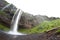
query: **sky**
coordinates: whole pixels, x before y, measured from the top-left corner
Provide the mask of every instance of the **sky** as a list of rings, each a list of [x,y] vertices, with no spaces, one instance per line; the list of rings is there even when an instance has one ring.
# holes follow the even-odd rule
[[[60,0],[5,0],[8,1],[10,3],[14,4],[16,7],[24,11],[25,12],[35,15],[46,15],[50,17],[60,17]]]

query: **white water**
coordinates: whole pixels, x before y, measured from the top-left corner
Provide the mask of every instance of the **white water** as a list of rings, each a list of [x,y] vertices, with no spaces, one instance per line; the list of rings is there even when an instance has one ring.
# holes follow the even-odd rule
[[[12,4],[7,4],[7,5],[3,7],[1,11],[2,11],[6,8],[10,6]]]
[[[18,23],[21,17],[22,11],[19,9],[18,8],[14,15],[11,23],[11,29],[8,33],[8,34],[15,35],[26,35],[18,32],[17,33],[18,27]]]
[[[18,22],[22,13],[21,12],[21,10],[17,9],[17,10],[14,15],[11,23],[11,29],[13,32],[17,32],[17,31],[18,27],[17,29],[18,23]],[[20,13],[18,13],[19,11]]]

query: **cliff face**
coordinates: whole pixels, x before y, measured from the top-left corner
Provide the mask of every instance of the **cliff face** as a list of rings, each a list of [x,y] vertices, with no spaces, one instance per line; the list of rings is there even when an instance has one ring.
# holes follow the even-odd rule
[[[23,13],[21,17],[21,21],[20,19],[21,25],[24,25],[24,27],[31,28],[43,22],[44,21],[48,21],[50,19],[46,16],[36,15],[35,16],[31,14],[27,13]]]
[[[25,28],[32,28],[32,26],[36,26],[37,25],[46,19],[41,18],[42,16],[37,17],[39,16],[33,16],[32,14],[26,13],[23,12],[21,18],[20,23],[19,21],[19,26]],[[0,21],[5,24],[5,25],[10,26],[12,18],[17,8],[16,8],[13,4],[8,7],[9,8],[4,9],[3,13],[4,12],[5,12],[2,16],[0,12]],[[5,6],[8,4],[10,3],[5,2],[7,1],[1,0],[0,1],[0,10]]]
[[[10,4],[4,0],[0,0],[0,23],[2,23],[7,26],[9,27],[11,23],[11,20],[13,16],[15,11],[16,11],[17,8],[12,4],[8,7],[6,8],[2,11],[1,12],[2,8],[3,8],[8,4]]]
[[[44,21],[49,21],[55,19],[57,18],[52,18],[54,17],[50,18],[46,16],[39,15],[35,15],[35,16],[31,14],[23,12],[21,16],[20,22],[19,23],[19,27],[22,28],[31,28],[43,22]],[[11,4],[8,8],[4,9],[3,13],[4,11],[3,15],[1,12],[0,15],[0,23],[2,23],[7,26],[10,26],[12,18],[17,8],[12,4],[12,6]],[[10,3],[5,2],[7,1],[1,0],[0,1],[0,10],[5,6],[8,4]]]
[[[19,26],[25,28],[32,28],[32,27],[37,25],[46,20],[48,20],[48,18],[46,19],[43,18],[43,19],[39,17],[44,17],[42,16],[41,16],[37,17],[39,16],[34,16],[30,14],[24,13],[21,15],[21,19],[19,23]],[[12,13],[13,14],[9,13],[4,13],[6,14],[1,15],[3,14],[0,14],[0,21],[8,26],[10,26],[12,18],[14,14]]]
[[[9,3],[3,0],[0,0],[0,11],[2,8],[3,7]]]

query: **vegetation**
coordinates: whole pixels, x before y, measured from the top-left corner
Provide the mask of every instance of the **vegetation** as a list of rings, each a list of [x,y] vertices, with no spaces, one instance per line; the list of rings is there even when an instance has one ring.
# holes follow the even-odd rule
[[[0,10],[0,15],[6,15],[5,12],[1,11]]]
[[[0,25],[0,30],[7,31],[9,30],[9,28],[1,24]]]
[[[21,32],[29,34],[33,34],[45,32],[51,30],[60,26],[60,19],[55,19],[57,20],[47,21],[46,21],[37,26],[33,28],[28,30],[29,29],[20,29]],[[59,31],[60,31],[60,30],[59,29]]]
[[[0,30],[7,31],[9,30],[9,28],[5,26],[0,23]],[[5,16],[6,16],[5,12],[1,11],[0,10],[0,15]]]

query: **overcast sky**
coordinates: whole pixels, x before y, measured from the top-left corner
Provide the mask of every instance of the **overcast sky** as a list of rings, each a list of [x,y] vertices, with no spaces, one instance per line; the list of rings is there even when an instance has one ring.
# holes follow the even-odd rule
[[[8,1],[10,3],[14,4],[16,7],[21,9],[25,12],[27,12],[35,15],[39,14],[42,15],[46,15],[50,17],[52,16],[56,17],[60,17],[60,0],[5,0]]]

